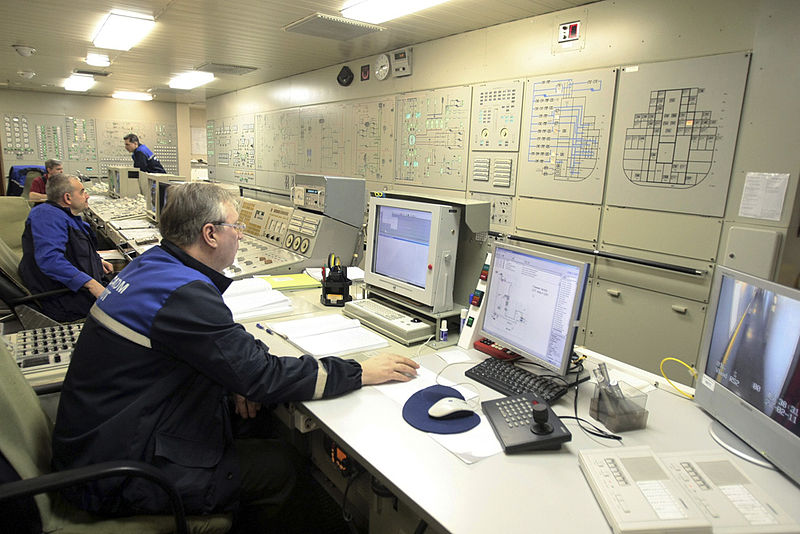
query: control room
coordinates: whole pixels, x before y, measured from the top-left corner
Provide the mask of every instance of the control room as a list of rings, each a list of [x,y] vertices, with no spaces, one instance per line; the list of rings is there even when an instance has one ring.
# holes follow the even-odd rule
[[[5,3],[0,10],[0,366],[0,414],[13,424],[0,435],[0,532],[249,532],[312,533],[634,532],[800,533],[800,128],[800,36],[800,4],[795,0],[433,0],[397,3],[378,0],[88,2],[68,6],[43,0]]]

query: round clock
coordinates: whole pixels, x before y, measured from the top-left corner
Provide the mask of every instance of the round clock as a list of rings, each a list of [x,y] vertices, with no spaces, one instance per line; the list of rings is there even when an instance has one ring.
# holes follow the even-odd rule
[[[387,78],[389,74],[390,70],[390,62],[389,58],[387,54],[381,54],[376,60],[374,73],[376,78],[379,80],[383,80]]]

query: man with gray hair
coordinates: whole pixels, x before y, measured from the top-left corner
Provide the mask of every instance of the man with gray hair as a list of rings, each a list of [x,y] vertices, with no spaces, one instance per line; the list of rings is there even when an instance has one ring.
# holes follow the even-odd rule
[[[86,316],[95,300],[103,291],[103,276],[113,271],[112,265],[101,258],[97,251],[97,239],[89,224],[82,219],[80,214],[88,208],[89,195],[78,177],[61,174],[56,174],[48,179],[47,202],[36,206],[29,212],[22,238],[23,254],[18,271],[27,288],[34,294],[66,288],[70,291],[50,297],[40,299],[43,313],[60,322],[74,321]]]
[[[236,510],[240,505],[245,517],[261,517],[287,500],[297,479],[288,444],[274,439],[234,439],[230,408],[243,418],[254,417],[261,405],[315,399],[339,395],[367,385],[393,380],[408,381],[419,367],[413,360],[385,353],[360,363],[335,357],[278,357],[270,353],[268,347],[235,322],[221,295],[232,281],[221,274],[234,260],[245,225],[239,224],[236,200],[229,192],[209,182],[170,185],[160,223],[163,242],[133,260],[109,285],[93,307],[75,348],[61,394],[53,441],[53,466],[59,470],[113,460],[138,460],[158,466],[174,483],[189,514],[202,514]],[[100,514],[159,513],[170,509],[164,493],[152,490],[147,481],[108,479],[63,494],[78,507]]]
[[[63,166],[61,161],[56,159],[48,159],[45,163],[46,172],[42,177],[37,176],[32,182],[29,193],[29,200],[35,202],[42,202],[47,200],[46,191],[46,185],[49,178],[54,175],[63,173]]]

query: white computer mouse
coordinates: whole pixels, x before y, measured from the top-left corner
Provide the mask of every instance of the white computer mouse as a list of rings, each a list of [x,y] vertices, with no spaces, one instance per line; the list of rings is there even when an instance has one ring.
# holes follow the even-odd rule
[[[447,419],[467,416],[473,414],[474,410],[465,400],[453,397],[444,397],[433,404],[428,410],[429,416],[440,419]]]

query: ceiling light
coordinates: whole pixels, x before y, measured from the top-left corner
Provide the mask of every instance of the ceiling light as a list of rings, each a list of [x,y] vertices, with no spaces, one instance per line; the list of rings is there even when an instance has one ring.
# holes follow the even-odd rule
[[[100,67],[105,67],[110,66],[110,60],[107,54],[88,52],[85,61],[88,65]]]
[[[64,88],[69,91],[73,91],[84,92],[93,86],[95,82],[93,76],[81,74],[73,74],[65,81]]]
[[[35,75],[36,77],[36,73],[32,71],[18,71],[17,74],[21,77],[25,79],[32,79]]]
[[[144,92],[121,91],[117,91],[112,94],[112,98],[122,99],[144,101],[151,101],[153,98],[152,94]]]
[[[93,40],[94,47],[127,51],[145,37],[155,24],[153,16],[139,13],[114,9],[103,19],[95,33]]]
[[[349,0],[341,10],[341,15],[344,17],[373,24],[379,24],[389,20],[395,19],[448,1],[449,0],[406,0],[402,2],[398,2],[395,0]]]
[[[209,72],[199,71],[192,71],[177,75],[169,81],[169,87],[175,89],[192,89],[210,82],[215,79],[214,74]]]
[[[36,53],[36,49],[32,47],[23,45],[12,45],[12,46],[18,54],[24,57],[30,57]]]

